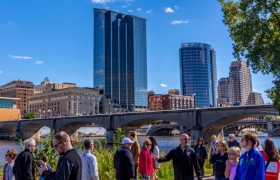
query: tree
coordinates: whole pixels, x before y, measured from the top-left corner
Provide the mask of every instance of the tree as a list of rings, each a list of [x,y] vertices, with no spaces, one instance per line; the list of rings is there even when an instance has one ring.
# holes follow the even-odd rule
[[[35,117],[35,113],[33,112],[27,112],[24,117],[24,119],[34,119]]]
[[[280,104],[279,100],[280,94],[280,22],[280,0],[240,0],[236,2],[232,0],[218,0],[222,6],[222,10],[224,13],[224,17],[223,22],[229,29],[230,36],[234,42],[233,45],[233,56],[239,60],[243,57],[247,59],[247,63],[252,69],[254,73],[261,72],[264,74],[272,74],[274,78],[274,87],[266,91],[268,95],[273,101],[275,108],[280,111]]]

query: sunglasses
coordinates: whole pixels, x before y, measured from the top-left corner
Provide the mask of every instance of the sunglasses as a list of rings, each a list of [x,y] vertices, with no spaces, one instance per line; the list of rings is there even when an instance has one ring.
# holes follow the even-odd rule
[[[182,139],[186,141],[190,141],[190,138],[184,138],[186,139]]]
[[[57,148],[59,144],[63,143],[64,142],[66,141],[61,141],[63,142],[60,142],[54,145],[54,148]]]

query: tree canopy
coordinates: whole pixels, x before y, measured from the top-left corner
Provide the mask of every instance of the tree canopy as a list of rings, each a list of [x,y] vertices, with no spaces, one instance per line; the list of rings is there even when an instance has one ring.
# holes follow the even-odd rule
[[[33,112],[27,112],[24,117],[24,119],[34,119],[35,117],[35,113]]]
[[[230,36],[234,42],[233,45],[233,56],[239,60],[244,57],[246,59],[247,63],[252,69],[254,73],[261,72],[264,74],[272,74],[275,78],[273,82],[275,86],[266,91],[268,95],[273,101],[275,107],[280,111],[280,101],[279,103],[280,91],[279,89],[280,85],[280,0],[241,0],[237,1],[229,0],[218,0],[222,6],[222,10],[224,14],[223,22],[229,29]]]

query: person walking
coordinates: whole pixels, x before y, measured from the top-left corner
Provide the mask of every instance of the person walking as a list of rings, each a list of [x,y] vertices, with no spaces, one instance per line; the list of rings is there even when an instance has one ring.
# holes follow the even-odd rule
[[[77,152],[72,146],[71,141],[69,135],[65,132],[63,131],[58,133],[53,136],[53,146],[54,148],[57,152],[60,157],[58,161],[57,168],[55,172],[50,172],[47,167],[46,165],[45,165],[40,168],[38,168],[39,174],[46,180],[54,180],[58,179],[69,180],[81,180],[82,174],[82,164],[81,159]]]
[[[174,180],[194,180],[194,170],[195,172],[198,180],[202,180],[202,176],[200,168],[198,164],[197,156],[196,155],[193,149],[189,148],[188,144],[190,140],[189,136],[186,134],[182,134],[180,137],[180,145],[177,147],[172,149],[166,156],[162,157],[154,157],[159,163],[168,161],[173,160]]]
[[[25,150],[18,154],[15,160],[15,161],[13,169],[13,173],[15,177],[15,180],[35,180],[35,167],[34,158],[32,153],[35,151],[36,147],[36,143],[34,139],[33,138],[29,138],[29,139],[24,140],[24,148]]]
[[[139,162],[139,167],[138,171],[140,174],[141,179],[146,180],[150,180],[153,172],[153,158],[150,152],[151,147],[152,143],[149,139],[148,139],[144,141],[141,152],[140,151]]]
[[[227,151],[229,159],[227,160],[226,161],[225,177],[228,178],[230,179],[228,180],[234,180],[236,173],[237,166],[239,161],[240,153],[240,148],[236,147],[232,147]]]
[[[84,147],[85,149],[82,155],[81,154],[82,166],[82,180],[99,180],[98,171],[98,164],[96,158],[93,153],[94,145],[94,144],[93,140],[89,139],[86,139],[84,142]]]
[[[204,164],[206,160],[207,162],[208,156],[208,155],[206,147],[204,144],[204,139],[200,137],[199,139],[198,137],[197,144],[194,148],[194,150],[197,156],[199,165],[201,170],[202,176],[204,176]]]
[[[260,180],[264,180],[265,178],[265,164],[264,159],[258,150],[257,152],[254,147],[256,143],[257,137],[255,134],[251,133],[247,133],[245,134],[244,134],[242,139],[241,144],[243,148],[246,148],[246,153],[242,154],[239,161],[236,172],[235,180],[245,180],[249,179]]]
[[[129,131],[128,136],[128,137],[131,141],[135,141],[134,142],[132,146],[130,151],[131,151],[134,163],[134,168],[135,176],[132,178],[135,180],[137,180],[137,172],[139,161],[140,150],[140,146],[138,142],[135,137],[136,137],[136,135],[134,131]]]
[[[131,148],[134,143],[134,141],[133,141],[128,138],[124,138],[122,141],[122,147],[119,148],[116,152],[114,156],[114,167],[116,171],[116,179],[119,180],[133,180],[134,176],[135,178],[134,163],[131,151],[130,153]]]
[[[14,160],[17,154],[14,150],[11,149],[6,152],[5,159],[7,163],[4,165],[3,172],[3,180],[15,180],[15,175],[14,177],[13,172]]]
[[[216,163],[215,168],[215,180],[225,180],[229,179],[225,177],[226,161],[227,159],[228,161],[228,156],[227,152],[228,148],[227,142],[223,140],[224,141],[219,142],[218,147],[218,148],[215,153],[211,158],[211,161],[214,163]]]
[[[156,156],[157,157],[161,156],[160,155],[158,145],[155,137],[154,136],[150,136],[149,139],[152,143],[152,145],[150,151],[152,155],[152,157]],[[157,177],[156,173],[160,168],[160,163],[159,163],[153,158],[153,173],[151,177],[151,180],[158,180],[158,175]]]
[[[266,162],[265,171],[266,169],[265,176],[265,180],[277,180],[279,179],[280,167],[280,157],[278,149],[275,146],[274,142],[269,138],[267,138],[264,143],[265,146],[264,151],[260,151],[261,154],[263,155],[264,159]]]
[[[230,148],[234,146],[241,148],[240,143],[235,139],[235,135],[233,134],[229,134],[228,148],[229,147]]]
[[[215,152],[218,148],[218,144],[217,137],[214,135],[213,134],[211,138],[212,140],[210,144],[210,160],[212,157],[215,153]],[[212,169],[213,167],[212,176],[216,175],[215,174],[214,172],[215,168],[215,163],[212,163],[209,159],[211,165],[212,164],[213,164]]]

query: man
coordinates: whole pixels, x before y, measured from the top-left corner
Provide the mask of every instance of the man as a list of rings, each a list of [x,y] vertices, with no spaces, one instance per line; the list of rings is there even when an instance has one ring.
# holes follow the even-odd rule
[[[215,154],[217,147],[218,149],[218,143],[217,138],[214,134],[211,138],[212,140],[210,144],[210,155],[211,157]],[[214,170],[215,168],[215,163],[213,163],[213,172],[212,176],[216,175],[215,174]]]
[[[132,153],[130,152],[132,144],[134,144],[134,141],[133,141],[128,138],[124,138],[122,141],[122,147],[119,148],[114,156],[114,167],[116,170],[116,179],[119,180],[133,180],[133,178],[135,175],[134,167],[134,163],[132,155]]]
[[[241,148],[240,143],[235,139],[235,135],[233,134],[229,134],[228,148],[229,147],[230,148],[234,146],[239,147],[237,148]]]
[[[182,134],[180,137],[180,145],[177,147],[173,149],[164,157],[155,157],[155,158],[159,163],[164,162],[171,160],[173,160],[174,178],[174,180],[194,180],[194,169],[198,180],[202,180],[202,176],[200,168],[198,164],[197,156],[194,151],[194,150],[188,147],[188,144],[190,140],[189,136],[186,134]]]
[[[139,162],[140,149],[140,145],[139,144],[135,138],[135,134],[136,136],[135,132],[131,131],[128,134],[128,138],[133,141],[134,141],[133,145],[132,146],[130,151],[131,151],[134,163],[134,169],[135,173],[134,180],[137,180],[137,170]]]
[[[15,163],[13,169],[13,173],[15,177],[15,180],[35,180],[35,167],[33,155],[32,153],[34,152],[36,147],[36,143],[34,139],[33,138],[29,138],[24,141],[24,148],[25,150],[19,154],[16,158]]]
[[[62,131],[53,136],[53,146],[58,153],[60,157],[58,163],[57,168],[55,172],[49,172],[46,166],[42,166],[42,168],[38,168],[39,172],[44,179],[47,180],[54,180],[58,179],[69,180],[81,180],[82,172],[82,164],[81,159],[76,150],[72,147],[70,138],[68,134]]]
[[[96,158],[92,152],[94,148],[94,144],[93,140],[87,139],[84,142],[84,147],[85,149],[81,157],[82,163],[82,180],[99,180],[98,171],[98,166]]]

